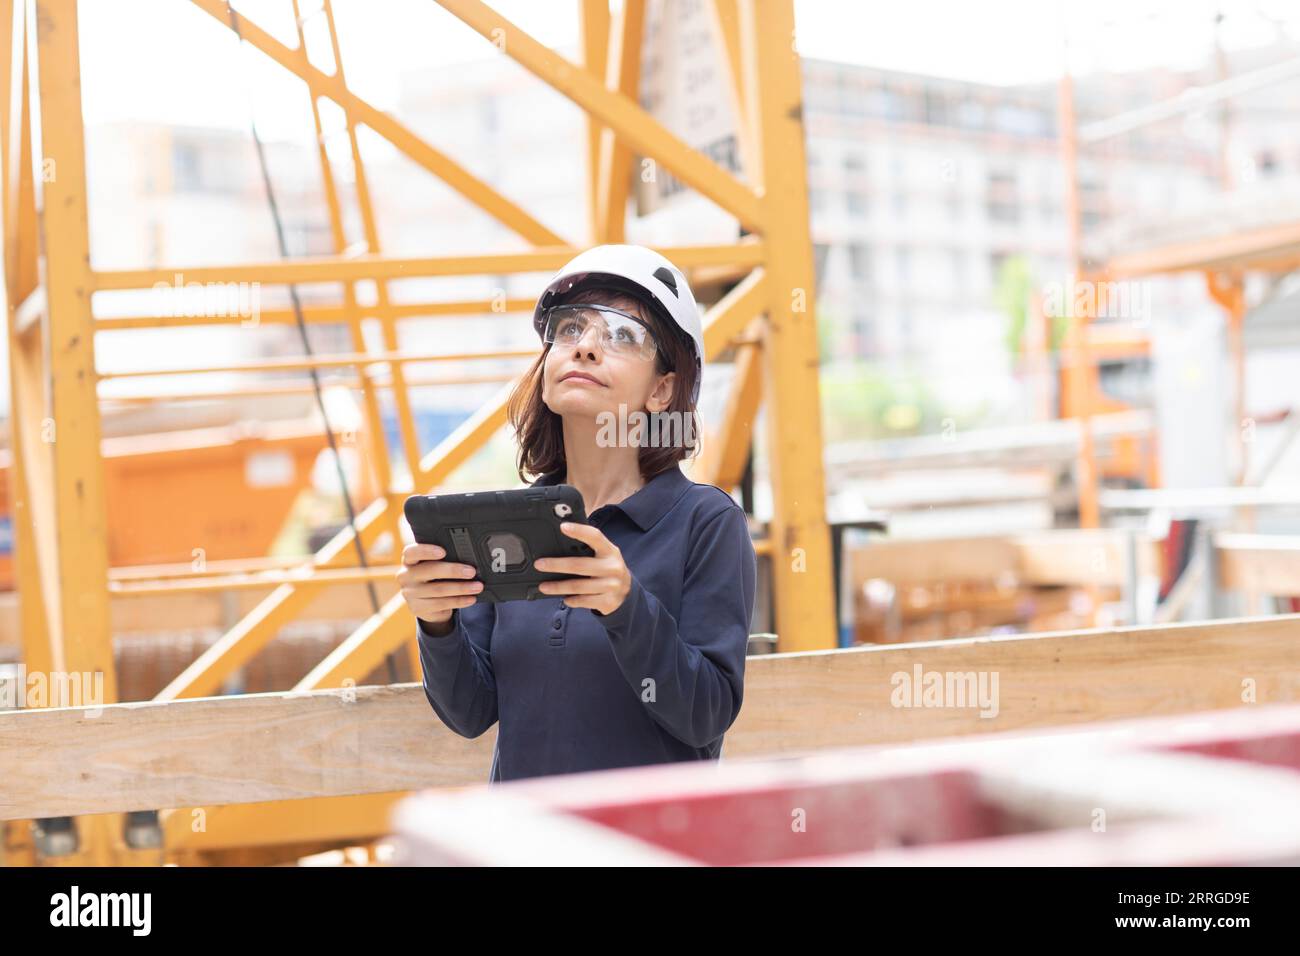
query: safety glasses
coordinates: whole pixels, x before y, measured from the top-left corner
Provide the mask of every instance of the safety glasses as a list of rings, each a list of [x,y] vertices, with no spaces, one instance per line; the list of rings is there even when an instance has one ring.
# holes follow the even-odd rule
[[[582,340],[588,327],[594,324],[597,328],[597,338],[604,352],[645,359],[653,358],[657,349],[657,343],[653,334],[645,323],[637,317],[613,307],[597,304],[556,305],[546,312],[546,321],[543,342],[565,346],[575,345]]]

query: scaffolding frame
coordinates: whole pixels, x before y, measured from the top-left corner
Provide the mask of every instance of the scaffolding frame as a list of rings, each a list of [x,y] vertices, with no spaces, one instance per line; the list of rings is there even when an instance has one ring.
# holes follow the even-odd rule
[[[96,317],[91,301],[98,291],[149,289],[181,272],[189,282],[331,283],[341,286],[340,302],[305,309],[306,322],[347,322],[354,353],[237,367],[353,367],[357,373],[380,495],[358,511],[356,532],[368,554],[384,534],[397,544],[405,492],[393,489],[380,417],[380,389],[394,395],[403,446],[417,494],[433,491],[505,424],[510,382],[437,447],[420,455],[403,365],[422,358],[398,353],[397,321],[415,315],[500,313],[502,304],[477,300],[396,306],[388,295],[387,279],[550,271],[590,244],[623,241],[633,156],[645,156],[737,218],[745,235],[730,244],[657,247],[690,274],[736,276],[739,280],[705,315],[706,360],[735,349],[735,375],[722,423],[708,435],[699,478],[730,490],[741,481],[759,407],[765,402],[773,507],[768,537],[756,546],[772,558],[776,627],[782,651],[835,647],[830,540],[825,518],[813,258],[809,229],[799,57],[794,49],[793,0],[713,0],[714,41],[726,68],[745,174],[744,182],[677,138],[636,103],[646,0],[626,0],[613,16],[606,0],[578,0],[584,63],[568,62],[480,0],[438,0],[441,6],[587,113],[589,242],[578,244],[560,235],[347,86],[330,0],[309,11],[293,0],[299,46],[290,49],[242,13],[237,16],[241,39],[305,84],[309,90],[335,255],[238,265],[102,270],[91,264],[76,0],[3,0],[0,45],[11,56],[0,101],[11,390],[15,545],[24,662],[30,670],[104,673],[106,703],[118,701],[109,613],[110,594],[239,587],[266,559],[226,562],[213,574],[171,567],[142,582],[109,565],[100,411],[95,331],[230,322],[229,318]],[[526,252],[398,259],[383,254],[356,130],[363,125],[531,244]],[[273,640],[323,585],[395,573],[395,566],[359,570],[351,528],[337,534],[306,563],[286,568],[273,591],[155,697],[160,702],[219,694],[224,682]],[[206,824],[238,828],[249,848],[274,842],[292,820],[311,819],[314,838],[323,841],[382,830],[391,795],[339,803],[321,800],[209,808]],[[354,685],[392,653],[404,650],[418,670],[414,622],[397,594],[312,670],[293,691]],[[79,819],[80,843],[72,863],[158,863],[159,852],[127,849],[120,814]],[[337,177],[325,141],[320,100],[331,100],[344,114],[363,236],[349,243]],[[163,856],[186,860],[186,841],[198,837],[185,810],[162,814]],[[324,16],[335,68],[330,74],[313,65],[303,24],[312,16]],[[228,30],[235,24],[225,0],[190,0]],[[366,317],[381,322],[383,352],[369,352],[360,330]],[[36,863],[36,852],[11,825],[7,843]],[[379,289],[375,304],[361,305],[356,283],[369,280]],[[532,299],[510,299],[507,311],[531,310]],[[369,372],[378,362],[389,371],[383,382]],[[293,321],[284,309],[267,320]]]
[[[1192,239],[1110,256],[1107,260],[1085,269],[1081,243],[1083,233],[1078,160],[1080,145],[1100,142],[1201,108],[1228,102],[1231,98],[1300,77],[1300,58],[1294,58],[1080,127],[1075,112],[1074,82],[1067,66],[1058,84],[1061,156],[1066,175],[1066,215],[1069,257],[1075,280],[1100,283],[1179,273],[1200,272],[1210,298],[1224,311],[1234,385],[1233,397],[1239,464],[1235,484],[1247,485],[1249,473],[1249,444],[1243,435],[1246,420],[1244,322],[1248,310],[1244,277],[1251,271],[1283,273],[1300,268],[1300,222],[1275,223],[1243,230],[1231,236]],[[1077,461],[1080,526],[1098,528],[1100,521],[1098,466],[1092,419],[1099,389],[1098,356],[1090,334],[1095,316],[1086,309],[1069,309],[1068,341],[1071,358],[1068,384],[1083,436]],[[1221,175],[1225,187],[1233,185],[1225,162]],[[1225,130],[1221,152],[1226,155],[1228,138]],[[1158,473],[1152,464],[1147,473]]]

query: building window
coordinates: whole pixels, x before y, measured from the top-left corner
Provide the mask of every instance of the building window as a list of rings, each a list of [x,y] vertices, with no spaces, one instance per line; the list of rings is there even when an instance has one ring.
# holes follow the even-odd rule
[[[994,112],[994,127],[999,132],[1021,137],[1043,137],[1047,135],[1048,129],[1047,116],[1043,111],[1015,104],[1004,104],[997,107]]]
[[[986,205],[988,218],[994,222],[1011,223],[1019,223],[1021,214],[1016,175],[1013,170],[989,170],[986,188]]]
[[[996,251],[989,254],[989,261],[992,283],[995,287],[999,281],[1003,266],[1010,254],[1006,252]]]
[[[959,104],[957,108],[957,117],[959,125],[967,129],[975,130],[982,129],[986,123],[985,109],[983,103],[968,100]]]
[[[173,152],[173,181],[175,192],[196,192],[202,189],[201,158],[197,147],[188,143],[176,143]]]
[[[946,93],[935,90],[926,90],[924,96],[926,122],[930,125],[948,125],[950,121],[950,115],[951,103]]]
[[[823,283],[830,250],[830,246],[825,243],[814,243],[814,257],[815,279],[819,287]]]
[[[865,283],[869,281],[871,276],[870,259],[870,249],[864,244],[857,243],[849,245],[850,269],[852,278],[857,282]]]
[[[851,345],[855,357],[865,358],[871,356],[874,351],[874,329],[870,313],[864,309],[857,309],[853,314],[851,322]]]
[[[1105,186],[1101,181],[1089,179],[1082,179],[1079,183],[1079,195],[1080,217],[1081,226],[1086,229],[1099,226],[1103,221],[1106,202]]]

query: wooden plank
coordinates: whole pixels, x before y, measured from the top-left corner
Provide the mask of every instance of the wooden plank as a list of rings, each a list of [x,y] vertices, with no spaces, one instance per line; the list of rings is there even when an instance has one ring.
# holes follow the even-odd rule
[[[1052,531],[1018,536],[1014,542],[1019,551],[1019,574],[1024,583],[1041,585],[1110,586],[1124,586],[1126,576],[1128,537],[1126,532],[1113,529],[1058,529]],[[1136,572],[1140,578],[1159,574],[1162,559],[1159,542],[1146,535],[1138,535]]]
[[[1300,596],[1300,536],[1287,535],[1239,534],[1218,534],[1214,540],[1220,586],[1230,590],[1239,590],[1279,596]]]
[[[1099,720],[1196,712],[1243,706],[1243,682],[1252,681],[1254,699],[1261,703],[1300,702],[1300,614],[1230,622],[970,639],[749,658],[743,712],[725,740],[724,756],[763,755],[1078,724]],[[0,713],[0,819],[172,807],[190,807],[474,784],[487,778],[495,731],[469,741],[443,728],[417,683],[283,695],[275,694],[109,705],[96,716],[78,708]],[[996,716],[982,717],[979,706],[895,706],[903,677],[914,675],[920,673],[997,678]]]
[[[496,730],[470,741],[442,728],[418,684],[397,685],[293,694],[246,695],[104,706],[97,716],[87,707],[33,710],[0,714],[0,779],[7,781],[0,796],[0,819],[104,812],[114,808],[214,807],[221,804],[405,790],[428,785],[449,786],[485,781]]]
[[[1112,529],[1060,529],[1010,536],[985,536],[941,539],[883,540],[852,552],[850,559],[855,583],[874,578],[906,583],[950,581],[994,581],[1010,575],[1023,585],[1124,586],[1126,577],[1127,543],[1125,533]],[[1158,541],[1141,534],[1138,549],[1138,576],[1158,575],[1162,558]]]
[[[855,585],[876,578],[903,583],[973,580],[996,580],[1002,575],[1015,573],[1018,567],[1018,551],[1009,537],[986,536],[956,539],[916,539],[880,540],[847,552]]]
[[[908,741],[953,735],[1059,726],[1106,719],[1184,713],[1241,706],[1244,681],[1250,679],[1258,703],[1300,701],[1300,615],[1267,618],[1156,627],[1132,627],[965,639],[751,659],[747,665],[745,705],[724,746],[725,755],[759,754]],[[894,707],[890,695],[918,665],[926,673],[990,675],[997,675],[998,716],[985,719],[975,707]]]

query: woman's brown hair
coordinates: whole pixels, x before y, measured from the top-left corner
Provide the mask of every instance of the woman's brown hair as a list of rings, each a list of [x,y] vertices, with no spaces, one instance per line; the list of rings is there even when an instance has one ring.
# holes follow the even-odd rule
[[[641,444],[637,460],[643,480],[648,481],[668,468],[698,452],[698,422],[696,409],[691,400],[697,372],[693,345],[676,327],[662,318],[658,312],[633,297],[612,289],[593,288],[581,291],[566,299],[564,303],[592,303],[608,305],[638,315],[650,326],[657,343],[655,361],[657,374],[676,373],[671,401],[663,413],[682,422],[681,434],[683,441],[660,445]],[[521,480],[528,481],[527,475],[538,476],[566,469],[561,416],[551,411],[542,399],[544,367],[551,345],[544,343],[542,351],[511,394],[507,405],[508,419],[518,439],[517,471]]]

